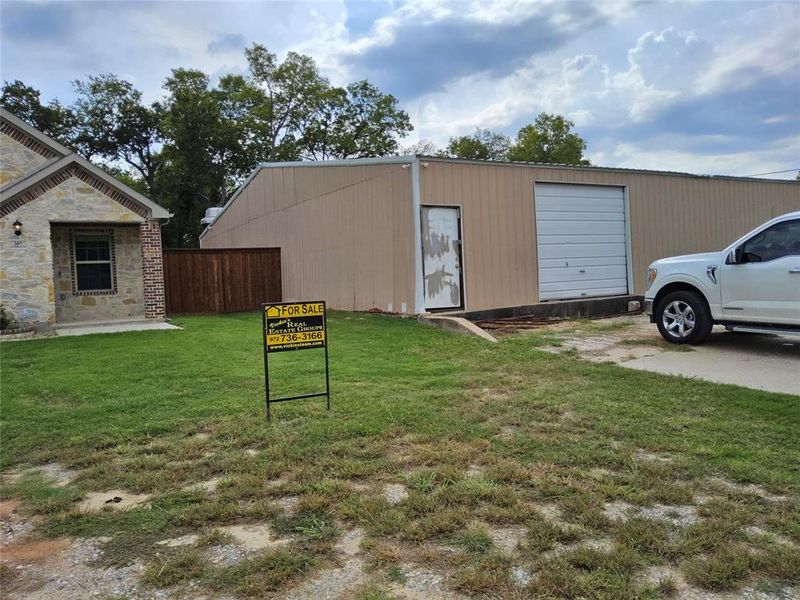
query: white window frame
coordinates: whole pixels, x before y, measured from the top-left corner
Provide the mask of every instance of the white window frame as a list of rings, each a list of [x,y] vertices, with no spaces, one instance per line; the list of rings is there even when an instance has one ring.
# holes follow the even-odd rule
[[[73,283],[73,293],[79,295],[104,295],[115,294],[117,282],[115,263],[115,248],[113,230],[87,230],[83,231],[73,231],[71,240]],[[78,266],[85,264],[109,264],[111,287],[99,289],[80,289],[78,281]],[[106,260],[93,260],[89,261],[83,260],[79,261],[77,258],[76,243],[83,238],[105,238],[109,246],[109,258]]]

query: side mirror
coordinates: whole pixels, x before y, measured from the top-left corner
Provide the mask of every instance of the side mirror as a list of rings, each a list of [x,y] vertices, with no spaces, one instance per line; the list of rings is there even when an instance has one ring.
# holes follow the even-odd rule
[[[731,264],[740,264],[745,262],[745,255],[744,250],[742,246],[737,246],[733,251],[731,255]]]

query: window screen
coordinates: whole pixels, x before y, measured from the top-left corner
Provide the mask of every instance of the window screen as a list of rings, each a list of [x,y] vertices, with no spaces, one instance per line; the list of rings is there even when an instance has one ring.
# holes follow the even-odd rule
[[[111,234],[75,234],[74,239],[74,249],[75,287],[77,292],[112,292],[114,288],[112,257],[112,245]]]

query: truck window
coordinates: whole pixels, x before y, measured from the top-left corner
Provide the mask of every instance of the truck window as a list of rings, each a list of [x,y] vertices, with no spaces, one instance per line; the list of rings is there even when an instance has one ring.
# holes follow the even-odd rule
[[[800,255],[800,220],[791,220],[778,223],[754,236],[743,244],[743,249],[747,262],[766,262],[787,256],[795,256]]]

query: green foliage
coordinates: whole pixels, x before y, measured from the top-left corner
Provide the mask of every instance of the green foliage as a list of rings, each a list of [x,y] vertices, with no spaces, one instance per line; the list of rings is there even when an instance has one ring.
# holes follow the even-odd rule
[[[584,165],[591,164],[583,157],[587,145],[584,139],[572,131],[574,124],[560,115],[540,113],[533,124],[526,125],[520,129],[512,144],[507,136],[484,129],[479,129],[472,135],[452,137],[444,151],[436,154],[440,156],[482,160],[506,160],[522,162],[554,163]]]
[[[11,312],[4,306],[0,304],[0,330],[5,330],[10,329],[15,325],[15,320]]]
[[[397,151],[396,135],[403,136],[413,129],[407,114],[398,108],[398,101],[394,96],[384,94],[366,80],[350,83],[344,88],[332,88],[325,92],[321,106],[305,127],[301,141],[304,157],[316,160],[332,158],[353,158],[388,155]],[[387,131],[395,132],[395,136],[386,136]]]
[[[469,552],[481,554],[487,552],[492,545],[492,540],[484,527],[478,526],[471,526],[466,529],[457,536],[455,540],[457,544]]]
[[[509,143],[508,137],[485,129],[477,129],[475,134],[450,138],[448,145],[440,155],[458,158],[482,160],[506,160],[508,155]]]
[[[39,90],[25,84],[18,79],[11,82],[5,82],[0,97],[0,106],[8,110],[16,116],[30,124],[46,134],[67,145],[72,145],[71,134],[75,121],[75,115],[72,109],[64,106],[56,100],[52,100],[45,105],[41,103],[41,94]]]
[[[560,115],[541,113],[533,124],[526,125],[519,130],[515,141],[508,150],[508,158],[513,161],[586,165],[591,164],[584,157],[587,143],[580,136],[571,131],[575,124]]]
[[[39,91],[19,81],[4,84],[0,104],[42,131],[68,144],[83,156],[99,164],[126,183],[169,209],[175,215],[163,231],[165,244],[172,247],[197,246],[201,219],[207,207],[221,204],[260,162],[379,156],[397,153],[398,140],[413,129],[407,113],[399,108],[397,99],[364,80],[341,87],[331,86],[311,57],[290,51],[282,62],[262,45],[255,44],[244,51],[250,68],[246,75],[226,74],[213,87],[207,74],[199,70],[175,68],[165,82],[163,99],[147,106],[142,100],[142,94],[129,82],[113,74],[98,74],[73,82],[77,98],[72,107],[64,107],[55,101],[42,105]]]

